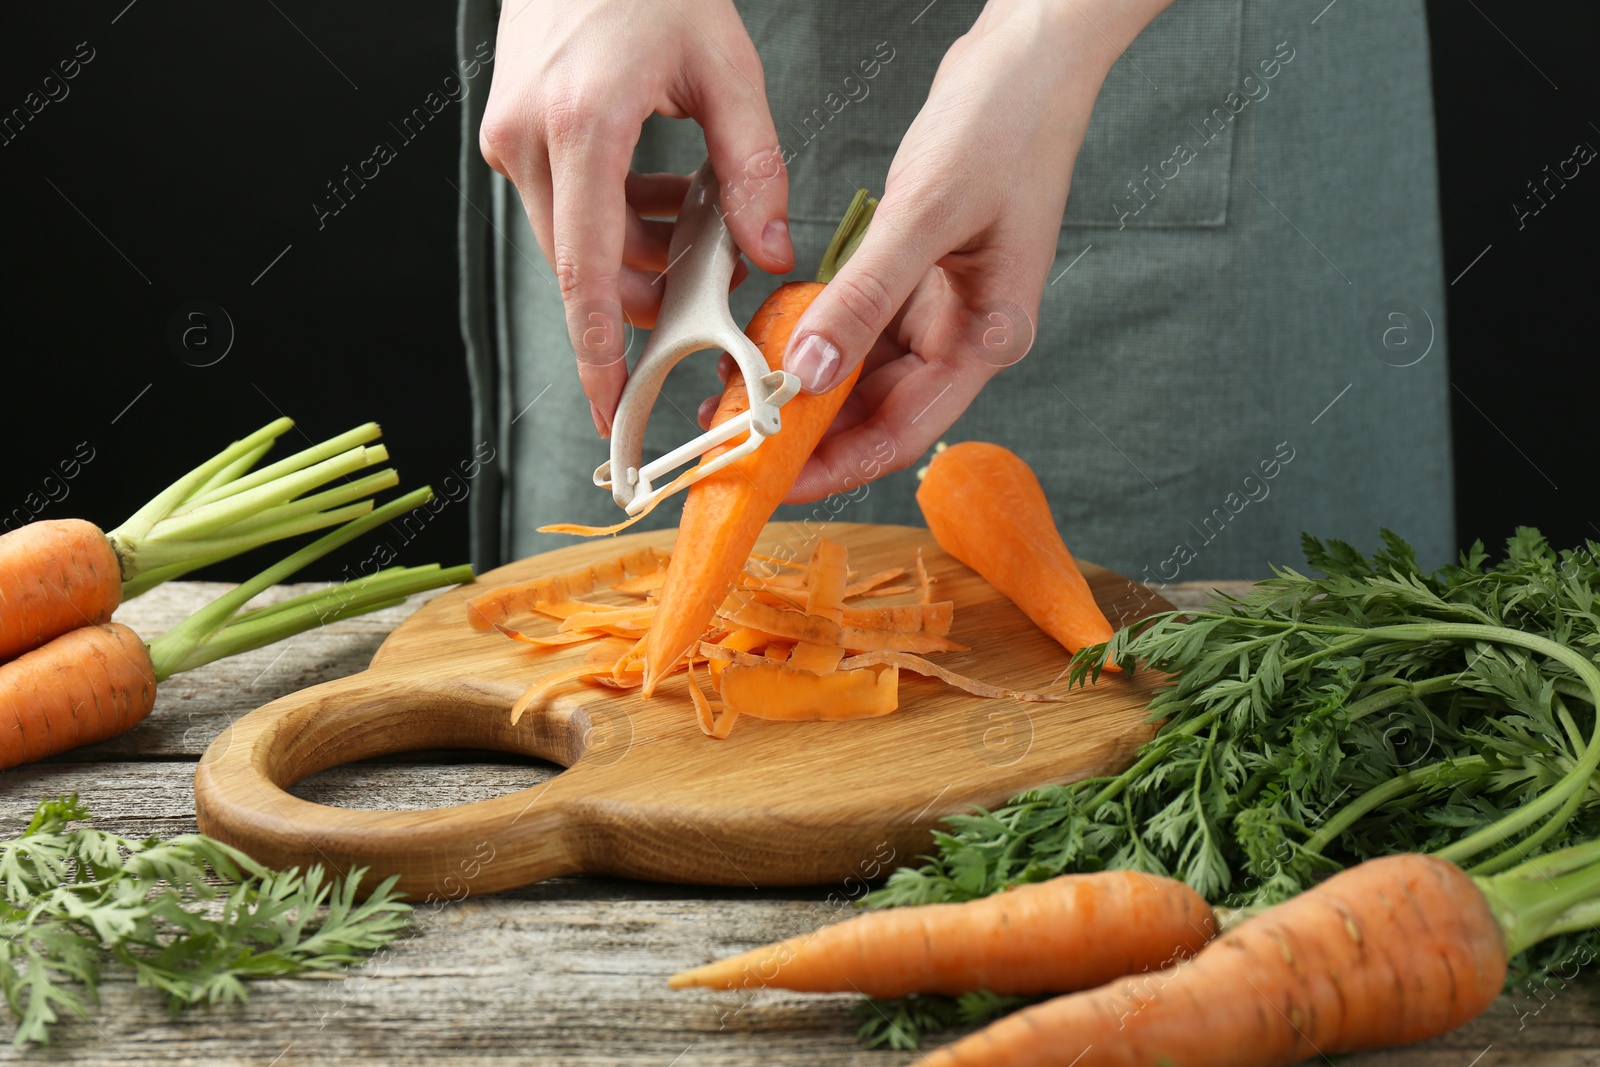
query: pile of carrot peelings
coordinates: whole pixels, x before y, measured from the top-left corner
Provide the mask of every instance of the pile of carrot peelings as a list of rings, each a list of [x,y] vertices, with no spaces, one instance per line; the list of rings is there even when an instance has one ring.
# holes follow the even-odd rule
[[[899,670],[933,677],[978,697],[1053,702],[1063,698],[991,685],[942,668],[925,657],[970,649],[949,639],[955,603],[932,600],[932,584],[919,553],[912,567],[894,567],[863,576],[850,570],[846,546],[823,539],[803,566],[766,556],[752,556],[696,647],[680,663],[699,728],[711,738],[726,739],[739,715],[783,721],[856,719],[886,715],[899,708]],[[592,646],[580,663],[549,673],[519,698],[512,708],[512,723],[559,692],[582,685],[631,690],[643,684],[645,638],[657,614],[656,594],[665,581],[670,554],[662,549],[645,548],[572,571],[497,588],[466,602],[473,628],[493,630],[542,652],[586,642]],[[557,622],[555,630],[536,634],[507,624],[529,614]],[[921,592],[917,603],[876,606],[875,598]],[[608,592],[632,599],[632,603],[606,603],[592,598]],[[704,665],[711,696],[699,680]]]

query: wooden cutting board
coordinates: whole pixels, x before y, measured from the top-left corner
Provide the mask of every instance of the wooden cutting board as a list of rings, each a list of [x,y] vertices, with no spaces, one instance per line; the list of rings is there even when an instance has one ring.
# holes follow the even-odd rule
[[[581,661],[588,645],[540,651],[468,625],[464,601],[497,585],[566,571],[646,545],[671,547],[675,530],[591,541],[521,560],[433,599],[387,637],[366,671],[283,697],[239,719],[212,743],[196,770],[195,789],[199,828],[274,866],[370,867],[366,887],[393,873],[411,896],[459,897],[582,872],[691,883],[765,887],[874,878],[928,850],[930,828],[952,812],[997,805],[1025,789],[1121,770],[1151,733],[1144,709],[1160,677],[1109,675],[1060,704],[978,699],[938,681],[901,672],[900,709],[887,717],[860,721],[787,723],[741,718],[726,741],[710,740],[697,729],[682,674],[663,684],[649,702],[634,692],[575,687],[512,726],[507,709],[547,671]],[[934,657],[942,666],[1008,687],[1066,693],[1067,654],[989,584],[939,549],[923,528],[832,523],[823,528],[773,523],[757,549],[805,560],[817,531],[848,546],[852,567],[863,573],[913,563],[920,548],[940,598],[957,604],[951,637],[973,650]],[[367,757],[432,747],[518,752],[559,763],[568,769],[535,787],[491,800],[432,810],[391,812],[332,808],[296,798],[284,788],[319,770]],[[1082,565],[1097,598],[1117,626],[1171,606],[1154,593],[1100,567]],[[547,620],[527,624],[535,633],[555,625]],[[874,604],[912,601],[901,595]]]

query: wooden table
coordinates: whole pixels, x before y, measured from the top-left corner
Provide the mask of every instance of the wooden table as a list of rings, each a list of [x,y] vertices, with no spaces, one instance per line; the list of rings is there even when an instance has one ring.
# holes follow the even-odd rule
[[[669,993],[665,976],[685,967],[807,930],[838,915],[844,887],[734,890],[586,878],[554,880],[520,890],[418,910],[408,934],[361,967],[331,978],[258,982],[246,1007],[168,1015],[163,1001],[115,972],[101,989],[101,1009],[92,1022],[63,1024],[54,1046],[20,1055],[0,1041],[0,1061],[282,1067],[348,1062],[383,1064],[745,1064],[895,1067],[916,1062],[916,1054],[862,1049],[854,1042],[850,995]],[[341,623],[165,682],[152,719],[123,737],[44,763],[0,773],[0,836],[15,836],[40,797],[78,791],[105,827],[130,836],[194,831],[192,776],[196,758],[229,721],[280,695],[363,668],[382,639],[421,599],[402,607]],[[1353,1067],[1600,1066],[1600,984],[1585,976],[1500,1002],[1474,1023],[1423,1047],[1342,1060]],[[425,808],[481,799],[532,785],[560,768],[495,753],[431,753],[328,770],[295,788],[306,799],[350,807]],[[117,616],[148,637],[165,630],[225,587],[177,582],[129,603]],[[1212,586],[1169,586],[1165,594],[1178,606],[1199,606]],[[269,594],[278,599],[309,587],[284,586]]]

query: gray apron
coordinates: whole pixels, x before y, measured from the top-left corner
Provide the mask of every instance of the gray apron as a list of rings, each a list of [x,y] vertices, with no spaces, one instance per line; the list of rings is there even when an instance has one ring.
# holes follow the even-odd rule
[[[1372,546],[1382,525],[1411,539],[1429,566],[1454,559],[1444,302],[1426,21],[1422,2],[1327,6],[1324,0],[1179,0],[1137,39],[1107,77],[1080,154],[1031,353],[991,382],[944,439],[997,441],[1026,458],[1042,480],[1064,538],[1076,554],[1148,582],[1264,577],[1269,564],[1301,565],[1300,531]],[[558,291],[511,186],[481,163],[476,139],[486,91],[467,97],[461,179],[462,311],[475,406],[475,434],[497,457],[472,498],[473,558],[480,568],[568,543],[535,528],[553,522],[615,523],[623,514],[590,477],[608,451],[593,429],[575,371]],[[790,154],[791,222],[800,277],[809,277],[855,185],[878,191],[948,45],[969,28],[981,5],[965,0],[851,5],[748,0],[738,5],[763,61],[775,124]],[[913,465],[850,495],[779,511],[777,518],[919,524]],[[669,379],[649,425],[647,457],[693,437],[697,404],[717,390],[713,354],[689,357]],[[635,170],[689,172],[705,154],[695,124],[651,118],[637,147]],[[496,36],[493,0],[463,0],[458,43],[465,55]],[[744,322],[778,280],[755,275],[733,295],[734,317]],[[675,501],[635,528],[674,525]]]

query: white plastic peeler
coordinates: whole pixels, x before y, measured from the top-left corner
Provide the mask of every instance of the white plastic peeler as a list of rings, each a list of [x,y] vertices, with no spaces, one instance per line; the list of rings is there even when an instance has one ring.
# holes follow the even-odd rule
[[[674,226],[661,311],[642,354],[627,380],[613,423],[609,459],[594,471],[595,485],[611,489],[615,502],[633,516],[655,502],[672,486],[655,487],[654,482],[713,447],[748,432],[746,440],[700,468],[688,485],[752,453],[781,427],[779,407],[800,392],[799,378],[785,370],[770,371],[764,356],[735,323],[728,304],[729,285],[740,254],[722,218],[717,180],[708,159],[695,174]],[[641,462],[645,427],[666,375],[686,356],[709,348],[731,353],[750,389],[750,411],[702,434],[648,463]]]

